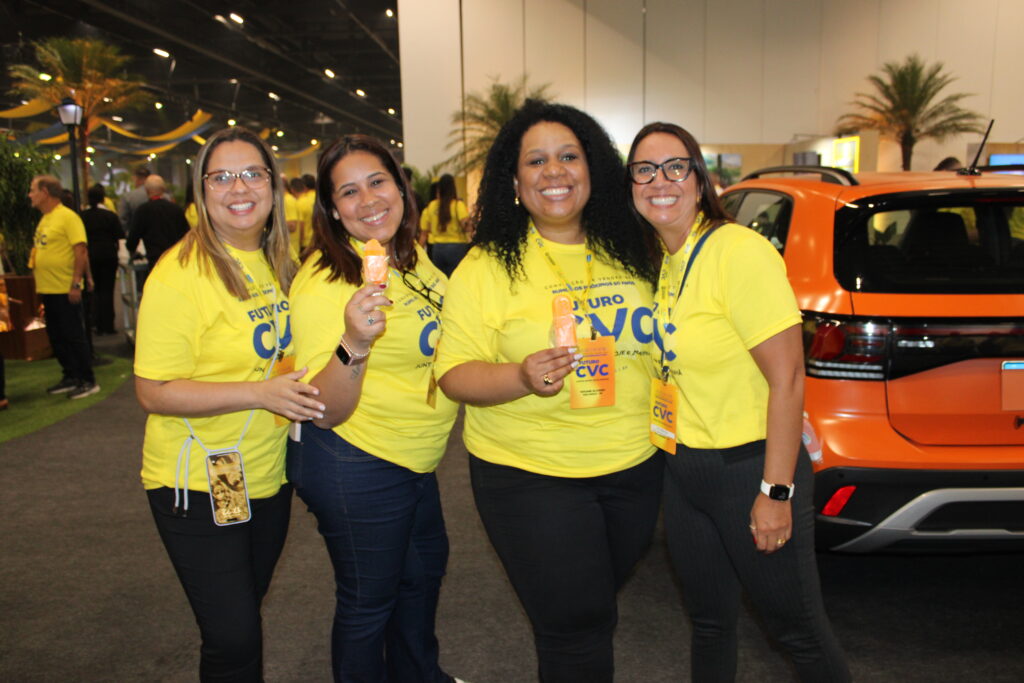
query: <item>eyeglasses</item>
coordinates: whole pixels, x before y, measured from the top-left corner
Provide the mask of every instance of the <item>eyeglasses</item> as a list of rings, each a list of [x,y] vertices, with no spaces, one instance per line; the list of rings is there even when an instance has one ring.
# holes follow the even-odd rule
[[[234,186],[236,179],[240,179],[247,188],[255,190],[261,189],[267,186],[271,179],[270,170],[266,168],[254,167],[237,172],[223,170],[213,171],[202,176],[210,190],[217,192],[226,192]]]
[[[408,288],[422,297],[439,312],[443,309],[443,295],[426,285],[416,273],[411,271],[402,272],[402,281]]]
[[[636,184],[648,184],[654,181],[660,168],[666,179],[672,182],[683,182],[688,178],[693,169],[693,158],[671,158],[660,164],[649,161],[639,161],[628,164],[627,166],[632,182]]]

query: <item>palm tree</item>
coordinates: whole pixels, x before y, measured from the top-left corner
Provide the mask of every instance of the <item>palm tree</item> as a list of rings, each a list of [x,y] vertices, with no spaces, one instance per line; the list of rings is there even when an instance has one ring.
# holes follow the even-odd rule
[[[520,106],[528,99],[550,99],[549,84],[533,87],[528,86],[526,74],[511,84],[501,83],[495,80],[484,93],[466,94],[462,109],[452,114],[451,121],[453,127],[449,134],[450,141],[445,148],[457,151],[442,164],[450,167],[455,174],[462,175],[483,167],[488,153],[498,132]]]
[[[116,46],[97,40],[50,37],[35,44],[35,53],[40,69],[24,63],[10,66],[14,90],[27,98],[43,98],[56,106],[66,97],[70,97],[83,107],[82,122],[78,135],[80,164],[84,187],[89,186],[89,167],[86,161],[89,132],[96,124],[96,118],[106,113],[139,108],[152,100],[151,94],[142,89],[142,79],[124,72],[130,57],[121,54]],[[39,73],[48,73],[52,79],[41,81]]]
[[[970,95],[966,93],[949,94],[936,102],[940,92],[956,78],[943,71],[944,65],[940,62],[928,66],[917,54],[908,57],[903,63],[886,62],[880,74],[867,77],[878,93],[857,93],[855,101],[850,103],[863,111],[842,115],[837,122],[837,134],[846,134],[856,130],[873,129],[896,140],[901,146],[903,171],[910,170],[913,149],[917,142],[927,139],[943,140],[950,135],[961,133],[982,132],[981,118],[977,113],[960,107],[959,102]]]

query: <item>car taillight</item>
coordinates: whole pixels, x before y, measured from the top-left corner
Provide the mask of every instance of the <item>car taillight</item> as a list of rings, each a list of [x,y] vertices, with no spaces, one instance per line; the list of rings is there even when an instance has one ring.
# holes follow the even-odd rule
[[[856,485],[847,485],[837,489],[823,507],[821,513],[822,515],[833,517],[838,516],[856,490]]]
[[[885,376],[885,366],[890,330],[890,324],[861,319],[844,320],[808,315],[803,325],[805,348],[806,371],[809,376],[840,379],[884,380]]]

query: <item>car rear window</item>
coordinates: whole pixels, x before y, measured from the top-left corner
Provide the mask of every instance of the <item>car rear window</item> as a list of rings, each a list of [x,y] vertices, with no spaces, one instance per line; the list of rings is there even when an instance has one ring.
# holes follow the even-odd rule
[[[848,205],[837,212],[834,262],[837,278],[846,289],[854,291],[906,293],[1024,293],[1024,189],[914,193],[869,197]]]

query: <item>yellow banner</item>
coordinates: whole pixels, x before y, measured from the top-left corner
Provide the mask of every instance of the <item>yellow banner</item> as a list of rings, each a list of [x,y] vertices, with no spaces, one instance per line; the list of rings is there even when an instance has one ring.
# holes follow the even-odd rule
[[[55,108],[52,103],[42,98],[35,98],[30,102],[8,110],[0,111],[0,118],[20,118],[34,116]]]
[[[191,119],[172,130],[165,133],[153,136],[144,136],[136,134],[126,129],[110,119],[105,117],[98,117],[99,121],[115,132],[123,136],[139,140],[162,142],[180,139],[188,135],[207,123],[213,115],[198,109]]]

